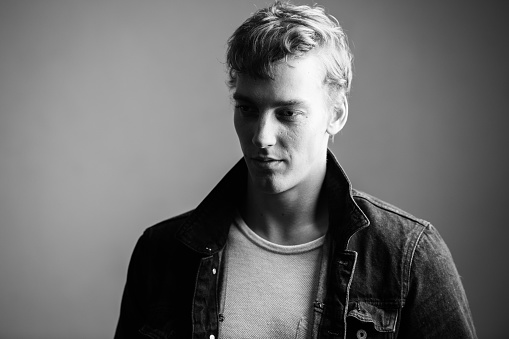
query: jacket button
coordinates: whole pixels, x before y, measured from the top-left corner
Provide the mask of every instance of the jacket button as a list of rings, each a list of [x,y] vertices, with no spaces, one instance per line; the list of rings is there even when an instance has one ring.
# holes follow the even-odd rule
[[[363,329],[359,329],[357,332],[357,339],[366,339],[367,337],[367,332]]]
[[[214,267],[212,270],[213,275],[214,275],[218,272],[217,271]]]
[[[214,335],[210,335],[209,338],[211,339],[215,339],[215,336]]]

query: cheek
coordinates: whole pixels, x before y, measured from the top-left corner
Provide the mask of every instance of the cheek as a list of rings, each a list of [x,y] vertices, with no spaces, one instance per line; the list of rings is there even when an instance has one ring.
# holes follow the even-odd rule
[[[249,125],[245,120],[240,118],[236,113],[234,116],[234,125],[236,133],[240,142],[243,143],[247,140],[251,140],[251,129]]]
[[[314,126],[306,126],[302,128],[297,130],[289,131],[286,137],[287,145],[288,147],[293,149],[304,158],[314,158],[317,154],[321,154],[321,150],[327,145],[328,138],[326,134],[319,125]]]
[[[315,142],[314,140],[317,139],[318,133],[318,126],[314,126],[309,124],[300,124],[302,125],[297,125],[284,131],[284,138],[287,142],[300,147],[305,147]]]
[[[295,148],[299,148],[300,144],[305,142],[303,139],[303,135],[301,134],[299,130],[294,128],[295,129],[286,129],[280,134],[279,141],[283,145]]]

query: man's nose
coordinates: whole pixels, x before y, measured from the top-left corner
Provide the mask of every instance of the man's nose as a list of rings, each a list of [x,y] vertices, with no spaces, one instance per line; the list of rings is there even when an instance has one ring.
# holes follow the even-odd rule
[[[256,129],[252,140],[253,144],[259,148],[266,148],[272,146],[276,144],[277,125],[275,121],[273,121],[274,118],[269,114],[261,114],[256,124]]]

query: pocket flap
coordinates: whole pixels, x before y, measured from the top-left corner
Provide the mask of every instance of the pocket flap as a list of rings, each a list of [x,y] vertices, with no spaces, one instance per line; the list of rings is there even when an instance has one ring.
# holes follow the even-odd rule
[[[359,321],[372,323],[376,331],[381,332],[394,332],[398,313],[396,309],[384,308],[378,307],[371,304],[367,302],[360,301],[354,302],[352,306],[347,315],[347,317],[352,317],[358,319]]]

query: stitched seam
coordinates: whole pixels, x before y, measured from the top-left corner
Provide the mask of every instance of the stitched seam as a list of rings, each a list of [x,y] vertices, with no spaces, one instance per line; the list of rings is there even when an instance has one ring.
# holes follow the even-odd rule
[[[422,229],[418,235],[413,246],[410,257],[408,261],[408,269],[404,268],[404,274],[406,274],[406,277],[402,277],[402,281],[404,281],[405,282],[404,289],[402,289],[402,299],[405,300],[408,293],[410,282],[411,270],[413,263],[414,257],[421,238],[425,231],[428,227],[427,226],[422,228]]]
[[[195,302],[197,289],[198,281],[199,278],[202,265],[203,262],[205,258],[202,258],[198,267],[197,273],[195,281],[195,284],[193,296],[192,308],[191,312],[192,312],[191,316],[192,322],[192,336],[194,336],[194,328],[196,323],[194,315],[195,313]]]
[[[347,328],[347,324],[346,320],[348,312],[348,307],[350,296],[350,290],[353,279],[355,273],[355,269],[357,260],[357,252],[355,251],[349,251],[349,252],[354,254],[354,260],[352,270],[349,281],[347,287],[347,293],[346,302],[344,308],[344,313],[343,317],[344,325],[344,336],[346,339]]]
[[[402,300],[400,298],[390,299],[382,299],[372,298],[356,297],[358,298],[354,298],[350,299],[350,302],[365,302],[375,306],[384,306],[388,308],[395,309],[399,308],[401,305]]]
[[[413,221],[421,225],[426,227],[430,224],[429,222],[406,213],[397,209],[392,208],[381,203],[364,196],[355,195],[355,198],[361,199],[379,208],[397,215],[409,220]]]
[[[150,338],[154,339],[158,339],[161,338],[157,335],[155,335],[150,332],[145,330],[145,326],[141,328],[137,331],[141,334]]]

